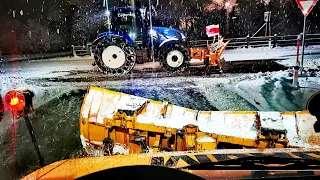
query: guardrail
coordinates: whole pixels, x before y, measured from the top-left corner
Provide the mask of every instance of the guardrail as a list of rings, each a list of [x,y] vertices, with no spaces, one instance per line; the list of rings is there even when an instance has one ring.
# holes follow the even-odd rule
[[[90,44],[86,45],[88,46],[76,46],[72,45],[72,52],[74,56],[81,56],[90,55],[91,53],[91,49],[92,45]]]
[[[286,46],[296,46],[297,42],[298,35],[293,35],[279,36],[275,34],[275,35],[270,37],[266,36],[258,37],[248,37],[250,36],[240,38],[236,38],[224,39],[226,40],[230,40],[230,42],[228,46],[227,45],[227,49],[243,48],[254,47],[267,47],[269,46],[269,42],[270,40],[271,47]],[[308,46],[309,45],[320,45],[320,34],[307,34],[306,36],[306,40],[305,44]],[[190,42],[192,47],[207,47],[207,43],[209,43],[213,41],[209,39],[205,39],[207,40],[200,40],[192,41]]]
[[[269,38],[268,36],[255,37],[251,37],[247,36],[247,37],[236,38],[224,39],[226,40],[230,40],[230,42],[228,46],[227,45],[227,49],[245,48],[254,47],[268,47],[269,45],[274,48],[274,47],[291,46],[296,46],[297,42],[298,35],[293,35],[279,36],[275,34]],[[92,44],[88,43],[87,46],[72,46],[72,51],[74,56],[79,56],[90,55],[91,53]],[[320,45],[320,34],[307,34],[306,37],[306,43],[305,41],[306,46],[311,45]],[[191,41],[190,44],[192,47],[196,47],[203,48],[207,47],[207,44],[212,42],[212,39],[206,39],[204,40],[199,40]]]

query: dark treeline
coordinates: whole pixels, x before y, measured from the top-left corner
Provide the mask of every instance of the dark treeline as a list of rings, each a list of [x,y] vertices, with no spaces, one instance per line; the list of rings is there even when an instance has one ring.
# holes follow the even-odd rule
[[[102,16],[105,10],[104,4],[104,0],[11,0],[9,1],[2,1],[0,5],[0,46],[0,54],[45,53],[49,52],[68,51],[71,49],[71,45],[84,45],[94,39],[104,23]],[[243,37],[248,35],[253,35],[264,23],[263,15],[265,11],[272,11],[271,24],[272,34],[284,35],[291,34],[298,34],[302,32],[303,20],[303,16],[295,1],[296,0],[272,0],[267,4],[260,0],[238,0],[230,8],[226,9],[224,4],[218,4],[210,0],[152,0],[152,5],[157,12],[153,19],[154,25],[159,26],[173,27],[182,30],[191,40],[207,38],[205,32],[205,26],[212,24],[219,24],[222,35],[229,38],[236,37]],[[307,24],[307,29],[308,33],[320,33],[319,27],[320,23],[318,16],[320,12],[319,2],[308,17]],[[148,5],[148,0],[108,0],[109,7],[124,7],[129,6],[144,7]],[[256,36],[263,36],[265,32],[263,30]]]

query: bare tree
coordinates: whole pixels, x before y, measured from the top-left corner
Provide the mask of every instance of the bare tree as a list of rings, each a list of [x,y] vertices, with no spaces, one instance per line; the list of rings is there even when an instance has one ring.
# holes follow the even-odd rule
[[[93,39],[96,35],[98,30],[103,24],[103,20],[101,14],[104,12],[100,12],[98,11],[102,9],[102,1],[100,2],[85,0],[70,0],[68,3],[73,12],[72,29],[72,37],[73,43],[80,44],[84,44],[89,41],[92,41]]]
[[[50,52],[53,43],[54,44],[61,43],[61,39],[57,33],[50,34],[48,27],[41,24],[42,23],[38,20],[28,20],[24,33],[21,37],[19,41],[20,48],[22,52],[35,53],[41,53]]]

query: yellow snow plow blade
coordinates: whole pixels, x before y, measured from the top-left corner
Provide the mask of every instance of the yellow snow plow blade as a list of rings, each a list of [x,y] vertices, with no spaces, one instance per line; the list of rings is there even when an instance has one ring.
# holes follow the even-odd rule
[[[85,96],[81,110],[80,119],[80,136],[82,144],[88,154],[96,156],[137,153],[146,152],[175,151],[194,151],[213,150],[222,148],[226,149],[261,148],[320,148],[320,134],[316,133],[313,126],[317,119],[307,111],[293,112],[254,112],[234,111],[200,111],[169,104],[166,102],[155,101],[140,97],[95,87],[89,87],[88,92]]]

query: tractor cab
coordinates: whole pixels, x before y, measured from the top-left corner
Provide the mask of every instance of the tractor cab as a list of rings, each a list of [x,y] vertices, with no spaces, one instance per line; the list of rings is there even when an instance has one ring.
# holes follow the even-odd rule
[[[130,44],[135,45],[143,43],[146,44],[150,43],[150,37],[152,37],[155,46],[160,46],[161,43],[167,39],[174,38],[183,41],[185,40],[185,36],[178,30],[172,28],[162,27],[157,27],[153,26],[151,29],[150,22],[150,11],[146,8],[132,8],[110,8],[104,12],[104,16],[105,20],[104,26],[102,30],[103,33],[99,34],[98,38],[105,36],[109,34],[117,34],[124,37]],[[152,14],[156,14],[152,8]]]
[[[147,25],[144,14],[145,10],[144,9],[134,8],[110,8],[104,12],[104,17],[105,21],[104,26],[102,30],[103,33],[99,34],[98,38],[102,37],[108,34],[117,34],[124,37],[129,43],[133,45],[140,41],[143,41],[146,37]]]

